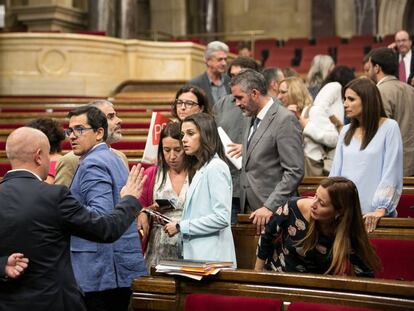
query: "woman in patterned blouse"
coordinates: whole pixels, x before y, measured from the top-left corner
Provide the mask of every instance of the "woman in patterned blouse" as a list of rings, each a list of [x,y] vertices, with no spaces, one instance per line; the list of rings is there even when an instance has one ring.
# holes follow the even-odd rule
[[[344,275],[373,276],[374,271],[380,269],[380,261],[370,243],[363,223],[357,188],[353,182],[343,177],[330,177],[323,180],[317,190],[314,198],[291,199],[286,205],[279,207],[273,215],[259,241],[255,270],[262,271],[264,268],[281,272],[303,272],[325,274]]]

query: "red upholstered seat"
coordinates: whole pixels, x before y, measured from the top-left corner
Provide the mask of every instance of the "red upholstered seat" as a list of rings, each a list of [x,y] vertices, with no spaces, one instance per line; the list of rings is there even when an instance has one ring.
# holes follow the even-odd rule
[[[8,163],[0,163],[0,176],[4,176],[7,172],[7,171],[11,170],[11,165]]]
[[[414,281],[414,240],[381,239],[370,239],[370,240],[382,262],[383,270],[377,273],[375,277],[389,279],[398,279],[410,281]]]
[[[225,311],[235,310],[240,311],[250,310],[271,311],[280,311],[283,303],[281,300],[273,299],[258,298],[237,296],[214,295],[208,294],[191,294],[186,297],[185,308],[186,311]]]
[[[293,302],[288,306],[287,310],[290,311],[344,311],[368,311],[375,310],[370,308],[354,307],[346,306],[342,306],[331,304],[310,303],[308,302]]]
[[[414,217],[414,194],[402,194],[400,198],[400,200],[397,207],[398,217]]]

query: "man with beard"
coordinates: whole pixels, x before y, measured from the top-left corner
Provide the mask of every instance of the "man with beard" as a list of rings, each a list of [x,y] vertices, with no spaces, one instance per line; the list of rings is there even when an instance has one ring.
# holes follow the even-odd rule
[[[120,141],[122,137],[121,129],[121,125],[122,121],[117,115],[112,103],[106,100],[97,100],[89,103],[88,105],[96,107],[102,111],[106,115],[108,124],[108,137],[106,141],[109,147],[113,143]],[[79,164],[79,157],[74,154],[72,150],[58,160],[56,165],[56,169],[55,184],[60,184],[65,185],[69,188],[76,170]],[[126,156],[122,152],[112,148],[109,149],[116,154],[123,162],[128,169],[128,160]]]
[[[304,174],[304,156],[302,144],[302,132],[297,118],[280,104],[267,94],[266,81],[262,74],[250,69],[246,69],[232,78],[230,86],[235,100],[235,105],[240,108],[247,119],[249,125],[244,130],[242,145],[242,169],[240,181],[241,187],[240,203],[242,212],[252,212],[250,217],[257,226],[257,234],[261,233],[272,215],[278,207],[286,203],[288,198],[297,194],[297,188]]]
[[[393,57],[393,50],[386,48],[379,48],[370,51],[368,76],[376,83],[381,95],[385,112],[388,117],[397,121],[400,128],[403,144],[403,170],[404,176],[414,176],[414,124],[412,121],[414,117],[414,88],[397,79],[395,75],[398,68],[398,64],[397,59]]]

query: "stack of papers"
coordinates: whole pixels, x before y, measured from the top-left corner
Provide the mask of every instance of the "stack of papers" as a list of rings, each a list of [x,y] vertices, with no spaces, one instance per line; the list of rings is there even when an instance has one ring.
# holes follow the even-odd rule
[[[234,264],[231,262],[223,262],[201,261],[179,260],[162,260],[156,267],[156,272],[166,273],[172,275],[179,275],[191,278],[197,280],[201,280],[204,276],[213,275],[217,274],[221,269],[227,268],[231,268]]]

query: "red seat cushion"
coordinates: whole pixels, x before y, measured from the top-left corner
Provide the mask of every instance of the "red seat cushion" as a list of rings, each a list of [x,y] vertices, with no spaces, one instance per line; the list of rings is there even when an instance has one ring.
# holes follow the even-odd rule
[[[287,310],[290,311],[344,311],[368,311],[375,310],[370,308],[354,307],[346,306],[342,306],[331,304],[310,303],[306,302],[293,302],[288,306]]]
[[[395,279],[414,281],[414,240],[381,239],[370,239],[370,240],[382,262],[383,267],[382,271],[376,273],[376,278]]]
[[[208,310],[217,311],[226,311],[233,310],[242,311],[247,310],[274,311],[279,311],[283,303],[281,300],[273,299],[258,298],[237,296],[214,295],[208,294],[191,294],[187,296],[185,304],[185,310],[188,311],[210,311]]]
[[[7,171],[11,170],[11,166],[10,163],[0,163],[0,176],[4,176],[7,172]]]
[[[414,194],[402,194],[400,198],[400,200],[397,207],[398,217],[414,217]]]

